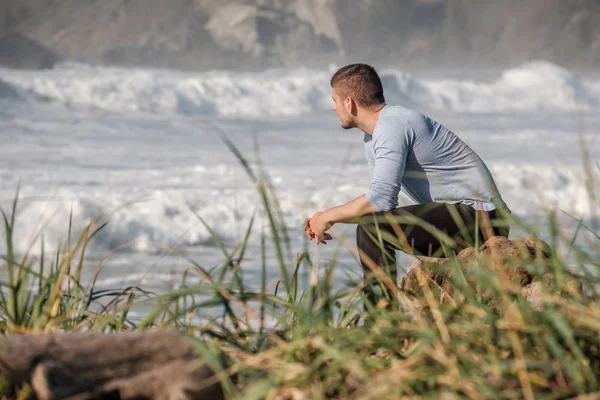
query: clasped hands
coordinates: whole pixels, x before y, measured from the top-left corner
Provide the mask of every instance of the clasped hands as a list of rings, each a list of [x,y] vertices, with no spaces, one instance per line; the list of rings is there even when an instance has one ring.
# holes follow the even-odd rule
[[[332,223],[326,220],[326,215],[322,212],[317,212],[311,217],[305,219],[304,224],[304,229],[307,239],[311,240],[315,240],[316,243],[326,244],[326,240],[332,240],[332,236],[325,232],[334,225]]]

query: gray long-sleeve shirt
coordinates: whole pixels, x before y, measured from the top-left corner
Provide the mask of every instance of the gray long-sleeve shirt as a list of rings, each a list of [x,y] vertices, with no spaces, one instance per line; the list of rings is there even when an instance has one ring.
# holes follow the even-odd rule
[[[476,209],[489,211],[506,206],[487,167],[477,154],[452,132],[436,121],[416,111],[399,106],[386,105],[380,112],[378,121],[372,135],[364,134],[364,146],[371,178],[370,188],[366,195],[368,201],[376,211],[386,211],[398,207],[398,194],[401,189],[418,204],[430,202],[464,203]]]

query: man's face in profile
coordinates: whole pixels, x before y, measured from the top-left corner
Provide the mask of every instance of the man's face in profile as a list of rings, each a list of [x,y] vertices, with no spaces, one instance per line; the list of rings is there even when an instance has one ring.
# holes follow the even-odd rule
[[[354,117],[348,109],[349,107],[348,105],[351,100],[346,96],[341,95],[337,89],[337,84],[332,91],[333,106],[332,108],[336,113],[341,122],[342,129],[351,129],[356,127],[356,125]]]

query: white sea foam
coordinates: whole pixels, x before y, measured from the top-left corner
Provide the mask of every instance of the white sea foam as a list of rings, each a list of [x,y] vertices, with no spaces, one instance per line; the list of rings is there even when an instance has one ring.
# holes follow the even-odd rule
[[[261,227],[268,223],[262,208],[256,206],[261,202],[255,189],[248,188],[236,190],[226,189],[199,192],[155,191],[142,198],[125,195],[95,195],[83,196],[66,191],[53,199],[25,198],[21,203],[17,219],[18,233],[15,247],[20,251],[25,251],[34,244],[33,252],[39,251],[39,236],[36,241],[35,234],[43,230],[46,249],[53,249],[66,239],[70,214],[73,221],[73,237],[78,236],[88,224],[95,219],[99,222],[109,221],[107,225],[92,242],[92,251],[106,252],[117,249],[128,251],[154,253],[162,252],[169,247],[185,248],[190,246],[209,245],[213,243],[213,236],[200,221],[199,216],[213,229],[219,239],[229,243],[242,237],[253,214],[258,211],[255,227]],[[514,213],[522,216],[545,215],[551,210],[561,210],[578,217],[600,217],[598,201],[593,199],[586,185],[586,175],[582,167],[557,167],[550,165],[518,164],[493,164],[489,165],[505,200]],[[277,192],[286,225],[296,232],[301,225],[303,218],[318,210],[347,201],[362,193],[369,184],[365,181],[339,184],[326,190],[290,186],[284,181]],[[600,174],[591,174],[596,188],[600,186]],[[402,196],[400,204],[410,204],[409,200]],[[5,211],[8,204],[3,204]]]
[[[0,102],[21,105],[0,120],[0,135],[5,145],[0,148],[0,205],[7,212],[16,185],[21,181],[22,195],[16,227],[15,242],[16,251],[39,250],[39,232],[43,232],[46,249],[56,248],[66,237],[71,214],[74,238],[95,218],[108,223],[93,240],[90,251],[104,253],[121,247],[124,251],[155,254],[170,246],[192,250],[213,245],[212,235],[199,220],[199,215],[221,239],[230,243],[242,237],[260,199],[237,161],[214,133],[218,130],[226,133],[250,155],[252,145],[248,118],[258,119],[256,126],[268,172],[273,177],[286,225],[297,232],[304,218],[321,209],[344,203],[365,192],[369,184],[359,137],[341,130],[331,113],[324,117],[317,114],[307,125],[305,119],[279,118],[329,110],[330,104],[329,71],[306,70],[235,73],[220,71],[195,74],[182,72],[65,65],[49,72],[0,70]],[[521,216],[544,215],[549,210],[561,209],[577,217],[599,217],[598,192],[594,201],[588,189],[600,187],[600,171],[593,167],[591,180],[583,171],[578,139],[578,125],[553,110],[594,109],[600,107],[600,81],[584,81],[558,66],[537,62],[503,72],[497,80],[485,83],[460,80],[419,80],[401,71],[381,71],[389,101],[439,109],[449,123],[483,158],[491,170],[502,195],[514,213]],[[598,159],[597,133],[598,121],[591,112],[586,115],[587,129],[584,133],[593,160]],[[267,222],[259,207],[255,228],[258,233]],[[523,115],[507,117],[502,111],[519,110]],[[469,111],[475,113],[455,114],[451,111]],[[4,241],[0,241],[0,253],[4,252]]]
[[[201,115],[265,119],[264,118],[301,115],[305,113],[328,110],[331,105],[329,79],[332,71],[303,69],[289,70],[271,70],[259,73],[238,73],[222,71],[191,73],[169,71],[96,67],[66,64],[52,71],[42,72],[1,71],[4,84],[0,81],[0,97],[13,93],[26,93],[30,100],[55,102],[71,109],[90,109],[121,113],[137,113],[167,115]],[[382,79],[390,102],[449,111],[490,112],[513,110],[527,111],[543,109],[570,110],[588,110],[600,107],[600,82],[581,79],[568,70],[546,62],[532,62],[503,72],[494,82],[481,82],[462,80],[419,80],[407,73],[395,70],[382,70]]]
[[[22,90],[17,85],[6,82],[0,79],[0,101],[18,101],[23,100],[24,94]]]
[[[41,232],[46,249],[56,249],[60,244],[64,246],[68,235],[70,217],[72,217],[71,236],[76,239],[93,221],[96,228],[102,223],[108,222],[91,243],[91,250],[103,252],[115,250],[159,253],[172,246],[178,247],[193,246],[213,243],[213,237],[200,221],[199,216],[218,234],[220,240],[228,241],[235,237],[235,231],[243,220],[248,220],[252,212],[243,207],[234,209],[234,202],[230,199],[214,196],[212,202],[192,197],[187,198],[176,193],[163,193],[159,192],[142,199],[127,196],[99,197],[79,196],[74,193],[66,194],[54,199],[25,199],[21,202],[16,220],[17,232],[15,246],[18,251],[25,251],[29,249],[36,254],[40,249]]]
[[[483,112],[493,112],[511,110],[518,110],[527,111],[545,109],[570,110],[580,109],[587,110],[596,108],[600,106],[600,94],[597,90],[597,82],[587,82],[578,78],[568,70],[552,64],[540,61],[528,63],[518,68],[505,70],[496,81],[489,83],[482,83],[466,81],[442,80],[423,83],[426,88],[424,99],[430,101],[435,107],[458,111]]]

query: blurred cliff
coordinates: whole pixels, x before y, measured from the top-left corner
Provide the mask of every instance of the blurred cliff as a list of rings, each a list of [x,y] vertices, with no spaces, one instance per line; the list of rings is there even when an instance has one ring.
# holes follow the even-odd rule
[[[398,67],[463,67],[509,66],[533,59],[543,59],[570,67],[591,68],[600,66],[600,0],[254,0],[1,0],[0,5],[0,64],[16,68],[43,68],[62,58],[113,65],[146,66],[200,70],[222,68],[250,70],[275,66],[320,66],[332,63],[363,61]]]

